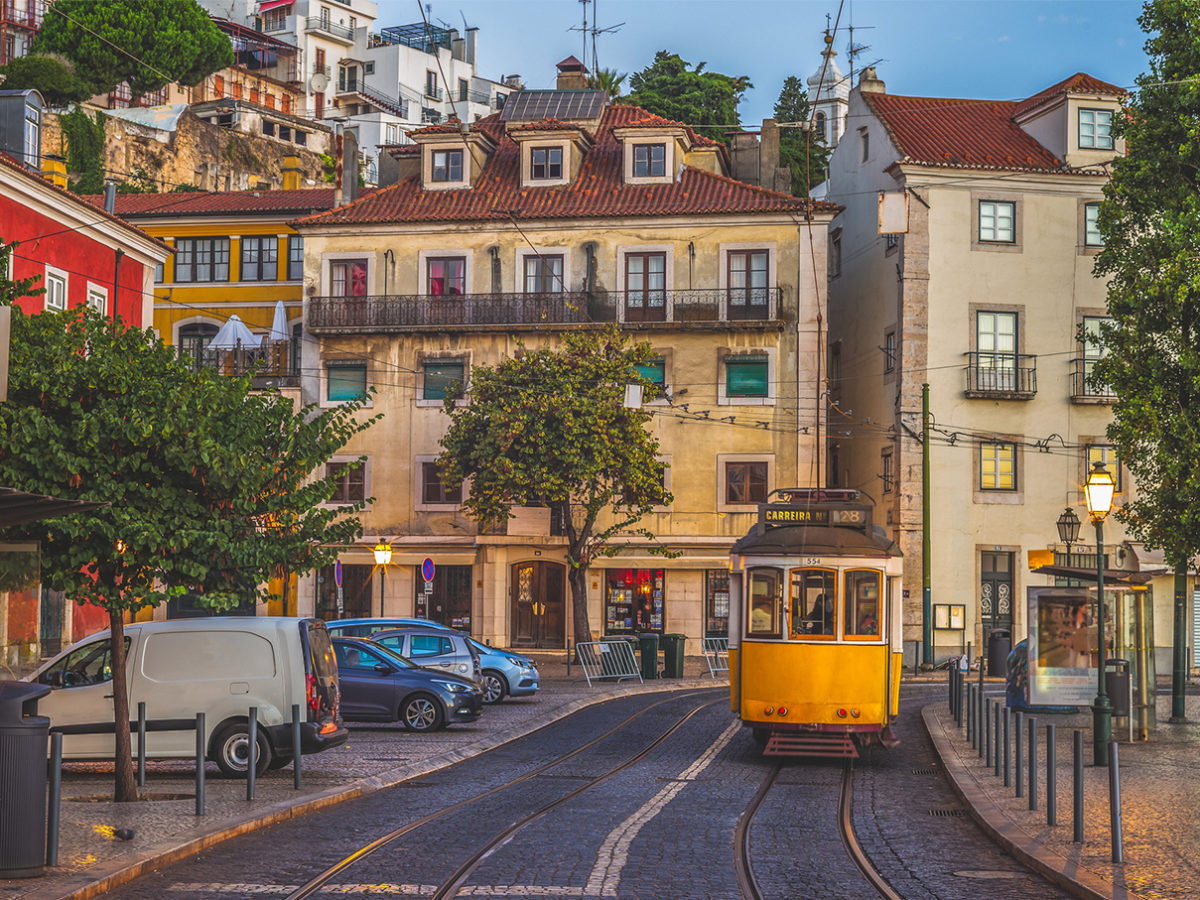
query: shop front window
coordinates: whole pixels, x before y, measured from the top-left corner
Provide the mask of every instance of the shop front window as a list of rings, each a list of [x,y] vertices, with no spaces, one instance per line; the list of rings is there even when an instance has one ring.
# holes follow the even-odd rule
[[[705,637],[726,637],[728,629],[729,603],[729,571],[722,569],[706,571],[705,582],[705,606],[706,612]]]
[[[607,571],[605,629],[605,634],[625,634],[646,631],[663,632],[665,604],[664,570],[620,569]]]

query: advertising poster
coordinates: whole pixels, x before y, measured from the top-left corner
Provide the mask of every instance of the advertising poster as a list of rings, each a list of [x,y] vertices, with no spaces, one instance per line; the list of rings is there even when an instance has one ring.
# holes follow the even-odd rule
[[[1028,654],[1029,666],[1029,701],[1032,706],[1088,706],[1096,692],[1096,634],[1093,596],[1083,589],[1073,588],[1029,587],[1027,591],[1029,632]]]

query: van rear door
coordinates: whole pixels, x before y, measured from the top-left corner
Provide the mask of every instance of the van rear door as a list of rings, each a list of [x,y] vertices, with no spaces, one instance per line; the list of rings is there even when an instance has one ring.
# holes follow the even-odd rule
[[[336,731],[341,725],[340,708],[340,694],[337,665],[331,640],[324,622],[319,619],[303,619],[299,624],[304,652],[306,692],[307,721],[318,725],[318,734]]]

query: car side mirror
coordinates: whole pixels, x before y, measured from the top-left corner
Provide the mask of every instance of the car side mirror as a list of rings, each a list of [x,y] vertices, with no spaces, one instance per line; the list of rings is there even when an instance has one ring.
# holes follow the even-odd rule
[[[383,663],[378,663],[372,668],[378,673],[382,675],[390,674],[393,671],[391,667]]]

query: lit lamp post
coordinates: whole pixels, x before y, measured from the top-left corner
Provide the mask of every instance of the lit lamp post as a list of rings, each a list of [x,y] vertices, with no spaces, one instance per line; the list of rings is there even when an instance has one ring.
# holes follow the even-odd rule
[[[1097,668],[1097,694],[1093,707],[1093,725],[1094,765],[1107,766],[1109,762],[1109,743],[1111,736],[1111,704],[1107,694],[1105,680],[1106,649],[1105,640],[1104,561],[1103,534],[1103,521],[1111,509],[1116,483],[1102,461],[1096,461],[1083,486],[1086,506],[1096,529],[1097,571],[1097,641],[1098,645]]]
[[[386,565],[390,563],[393,551],[390,543],[381,541],[374,547],[373,552],[376,563],[379,567],[380,575],[380,618],[384,617],[384,592]]]
[[[1071,566],[1071,547],[1078,540],[1081,524],[1080,520],[1072,508],[1067,507],[1057,520],[1057,527],[1060,540],[1067,545],[1067,554],[1066,565]]]

